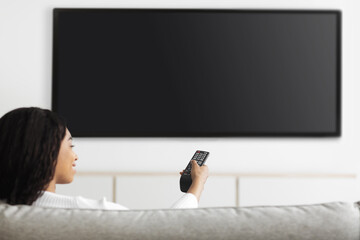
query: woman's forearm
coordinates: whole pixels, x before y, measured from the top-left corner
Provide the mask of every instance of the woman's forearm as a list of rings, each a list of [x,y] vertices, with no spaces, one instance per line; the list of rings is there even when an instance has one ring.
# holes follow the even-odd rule
[[[200,180],[195,179],[192,183],[188,191],[187,192],[187,193],[191,193],[195,195],[198,201],[199,202],[202,191],[203,191],[205,182],[204,182]]]

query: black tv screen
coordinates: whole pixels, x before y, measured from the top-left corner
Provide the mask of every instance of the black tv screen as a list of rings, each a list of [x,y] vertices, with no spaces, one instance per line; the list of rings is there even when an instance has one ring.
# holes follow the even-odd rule
[[[222,136],[340,136],[341,20],[341,12],[336,10],[237,10],[211,9],[54,9],[52,109],[67,120],[72,135],[78,137],[131,137]]]

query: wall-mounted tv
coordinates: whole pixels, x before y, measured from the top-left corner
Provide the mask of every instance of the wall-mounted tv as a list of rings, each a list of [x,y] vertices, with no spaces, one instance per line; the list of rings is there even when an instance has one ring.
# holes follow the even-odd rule
[[[52,109],[67,119],[72,135],[78,137],[176,137],[251,136],[340,136],[341,104],[340,88],[341,78],[341,12],[337,10],[252,10],[218,9],[54,9]]]

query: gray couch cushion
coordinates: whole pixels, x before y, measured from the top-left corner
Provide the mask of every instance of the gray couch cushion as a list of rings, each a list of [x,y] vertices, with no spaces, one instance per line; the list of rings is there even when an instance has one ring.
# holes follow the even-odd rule
[[[266,239],[287,240],[292,239],[296,240],[305,239],[328,240],[336,239],[347,240],[359,240],[359,214],[358,205],[351,203],[336,202],[331,203],[312,205],[274,207],[218,208],[180,209],[152,210],[110,211],[102,210],[66,209],[56,209],[25,206],[12,206],[4,204],[0,204],[0,239],[65,239],[69,240],[90,239],[244,239],[249,240]]]

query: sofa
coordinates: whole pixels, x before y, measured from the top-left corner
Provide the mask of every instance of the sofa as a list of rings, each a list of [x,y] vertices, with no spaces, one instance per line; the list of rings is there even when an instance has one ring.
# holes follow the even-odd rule
[[[49,240],[111,239],[232,239],[257,240],[263,239],[270,240],[303,240],[307,239],[324,240],[360,240],[359,203],[341,202],[333,202],[322,204],[286,206],[229,207],[211,208],[185,209],[132,210],[124,211],[81,209],[58,209],[17,205],[0,204],[0,239],[4,240],[11,239],[45,239]]]

